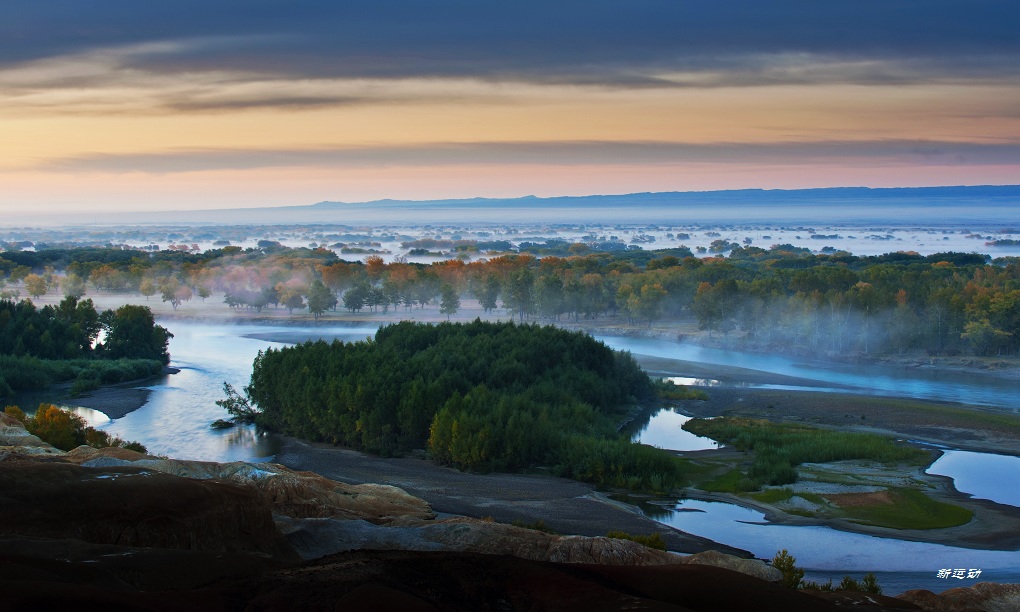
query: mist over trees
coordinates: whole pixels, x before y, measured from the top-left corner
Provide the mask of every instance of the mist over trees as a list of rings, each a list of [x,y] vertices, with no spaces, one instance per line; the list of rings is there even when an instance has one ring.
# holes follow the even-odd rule
[[[691,322],[716,340],[760,349],[832,354],[920,351],[933,354],[1015,355],[1020,350],[1020,262],[1015,258],[1002,258],[990,263],[981,255],[948,252],[925,256],[903,252],[861,257],[842,252],[815,254],[803,248],[777,244],[768,249],[731,243],[729,256],[696,258],[685,248],[658,251],[562,249],[566,256],[547,254],[541,257],[525,252],[494,254],[472,261],[457,259],[428,264],[389,262],[373,254],[363,262],[342,261],[331,249],[288,248],[270,242],[262,249],[221,248],[203,252],[148,251],[91,248],[0,254],[0,271],[27,291],[47,291],[59,278],[72,295],[84,295],[88,288],[155,295],[175,308],[195,295],[206,297],[218,291],[227,307],[261,312],[268,308],[286,308],[289,314],[307,313],[318,319],[330,311],[383,314],[433,308],[449,316],[464,308],[464,300],[473,299],[487,313],[505,314],[520,322],[592,322],[608,319],[636,326]]]

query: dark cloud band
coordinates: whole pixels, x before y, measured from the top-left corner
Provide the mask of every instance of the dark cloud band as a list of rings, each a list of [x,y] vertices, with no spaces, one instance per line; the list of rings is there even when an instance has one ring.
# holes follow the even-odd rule
[[[1018,73],[1020,4],[1006,0],[886,0],[881,2],[785,0],[733,0],[722,2],[567,0],[518,0],[514,2],[482,2],[475,0],[317,1],[222,0],[149,0],[5,0],[0,6],[0,67],[105,49],[174,41],[170,48],[142,51],[123,57],[124,67],[158,73],[228,70],[301,78],[384,78],[441,77],[644,86],[676,85],[658,75],[673,72],[711,73],[718,84],[752,84],[818,78],[800,70],[796,57],[806,57],[808,64],[856,65],[857,70],[832,73],[828,77],[859,82],[940,78],[987,78]]]

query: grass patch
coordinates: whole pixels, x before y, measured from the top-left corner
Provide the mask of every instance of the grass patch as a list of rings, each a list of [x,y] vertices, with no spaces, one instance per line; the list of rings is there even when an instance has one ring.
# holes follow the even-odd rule
[[[779,488],[777,489],[767,489],[759,493],[752,494],[751,497],[756,500],[764,503],[768,503],[772,504],[788,500],[793,497],[793,491],[787,488]]]
[[[818,516],[813,512],[808,510],[802,509],[789,509],[784,511],[788,514],[799,516],[807,518],[815,518]]]
[[[955,505],[934,500],[923,493],[912,489],[895,488],[888,491],[892,502],[865,506],[844,507],[840,509],[849,518],[856,522],[869,525],[899,529],[937,529],[957,526],[965,524],[971,520],[973,513],[969,510]]]
[[[802,498],[809,502],[819,506],[825,506],[829,505],[827,501],[821,496],[817,494],[809,492],[800,492],[796,495]]]
[[[737,487],[744,477],[740,469],[734,468],[711,480],[704,481],[699,483],[699,488],[705,491],[715,492],[737,493],[742,491]]]
[[[700,400],[705,401],[709,399],[708,395],[705,391],[698,389],[693,389],[688,386],[676,384],[667,380],[659,380],[654,383],[655,390],[658,397],[662,399],[678,401],[687,400]]]

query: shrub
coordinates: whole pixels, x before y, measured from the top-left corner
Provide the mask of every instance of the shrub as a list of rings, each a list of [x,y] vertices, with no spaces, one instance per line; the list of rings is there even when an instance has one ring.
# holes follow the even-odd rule
[[[4,413],[14,418],[21,422],[23,424],[25,424],[27,420],[25,413],[18,406],[10,405],[5,407]]]
[[[883,589],[878,585],[876,576],[872,573],[867,573],[860,582],[850,576],[844,576],[842,580],[834,590],[847,591],[864,592],[876,594],[881,594]]]
[[[789,554],[787,549],[782,549],[776,554],[772,560],[772,565],[782,573],[782,583],[785,587],[796,589],[801,587],[802,582],[804,575],[804,570],[795,566],[796,558]]]
[[[52,405],[41,404],[35,415],[26,425],[29,432],[37,436],[44,441],[61,450],[67,451],[86,443],[86,422],[79,416]]]
[[[606,536],[614,539],[623,539],[636,542],[650,548],[666,551],[666,545],[660,533],[656,532],[647,535],[631,534],[621,531],[610,531]]]
[[[75,380],[70,389],[70,396],[75,397],[87,392],[100,388],[100,381],[99,374],[94,371],[83,371]]]
[[[531,523],[526,523],[520,519],[514,519],[510,524],[514,526],[538,531],[551,534],[556,534],[557,532],[547,526],[543,519],[539,519]]]
[[[87,445],[94,448],[121,447],[143,453],[147,452],[146,448],[138,442],[127,442],[106,432],[89,426],[83,418],[53,405],[41,404],[34,416],[26,418],[20,407],[8,406],[4,411],[16,417],[20,413],[27,430],[44,441],[61,450],[68,451],[82,445]]]

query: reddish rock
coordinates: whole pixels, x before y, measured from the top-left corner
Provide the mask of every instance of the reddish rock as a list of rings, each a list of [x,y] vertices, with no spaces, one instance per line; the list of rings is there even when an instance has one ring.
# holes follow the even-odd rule
[[[898,598],[912,603],[924,610],[935,612],[1014,612],[1020,609],[1020,584],[1002,584],[985,582],[976,584],[971,587],[954,588],[936,594],[928,590],[911,590],[899,595]]]

